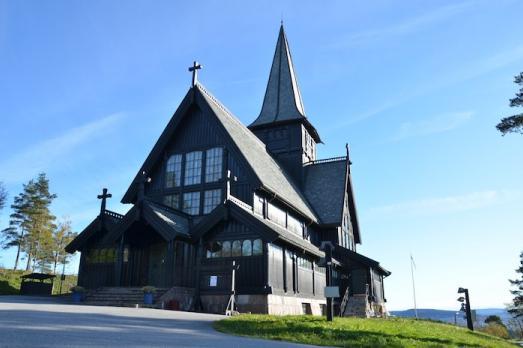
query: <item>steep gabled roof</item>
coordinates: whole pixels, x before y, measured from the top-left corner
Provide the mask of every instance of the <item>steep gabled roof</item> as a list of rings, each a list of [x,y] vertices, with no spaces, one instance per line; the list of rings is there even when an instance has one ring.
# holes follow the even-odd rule
[[[332,158],[334,159],[317,160],[304,166],[304,193],[320,220],[322,224],[333,225],[340,225],[342,221],[345,192],[348,195],[349,211],[351,218],[356,243],[361,243],[361,238],[357,213],[355,202],[351,176],[349,169],[349,161],[347,157]]]
[[[73,253],[78,250],[81,250],[84,245],[95,235],[102,230],[100,216],[97,216],[78,236],[65,247],[65,251],[69,253]],[[104,215],[105,228],[107,232],[113,231],[122,219],[123,215],[107,210],[105,210]]]
[[[284,29],[282,24],[280,29],[269,77],[261,111],[258,117],[248,128],[262,127],[268,125],[296,120],[304,121],[303,122],[317,142],[321,141],[316,130],[308,120],[305,114],[303,103],[294,68],[288,43]]]
[[[343,207],[347,166],[346,158],[344,157],[339,160],[313,163],[304,166],[304,194],[320,219],[321,223],[326,224],[334,224],[339,225],[342,220]]]
[[[317,222],[317,217],[296,185],[266,150],[265,145],[230,112],[209,92],[198,82],[187,94],[165,129],[122,199],[122,203],[132,203],[137,195],[136,183],[140,173],[144,170],[148,172],[158,161],[162,160],[162,153],[175,132],[176,128],[188,109],[193,103],[203,110],[209,110],[216,118],[236,147],[238,151],[244,158],[245,162],[252,170],[262,188],[267,190],[274,194],[281,200],[312,221]]]

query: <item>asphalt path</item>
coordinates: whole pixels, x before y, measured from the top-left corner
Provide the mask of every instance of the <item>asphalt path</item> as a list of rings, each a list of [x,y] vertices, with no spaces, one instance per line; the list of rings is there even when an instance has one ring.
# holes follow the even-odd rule
[[[40,297],[10,296],[0,296],[0,347],[172,347],[200,347],[219,348],[239,347],[243,348],[260,347],[295,348],[313,346],[240,337],[222,334],[212,329],[212,322],[225,317],[220,315],[140,308],[130,308],[99,306],[75,305],[64,299],[59,299]]]

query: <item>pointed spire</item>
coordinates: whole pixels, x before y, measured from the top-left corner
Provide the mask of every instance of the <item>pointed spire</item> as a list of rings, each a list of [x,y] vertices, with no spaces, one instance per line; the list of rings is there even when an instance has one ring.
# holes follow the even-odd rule
[[[280,27],[279,35],[273,60],[266,91],[261,111],[259,117],[249,126],[251,127],[281,121],[296,119],[306,119],[301,94],[298,85],[288,43],[282,23]]]

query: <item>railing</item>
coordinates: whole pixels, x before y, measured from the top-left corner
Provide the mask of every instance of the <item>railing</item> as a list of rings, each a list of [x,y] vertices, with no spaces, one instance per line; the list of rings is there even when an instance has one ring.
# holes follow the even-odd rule
[[[347,287],[341,303],[340,306],[340,311],[339,316],[342,317],[343,317],[344,314],[348,303],[349,295],[349,287]]]
[[[237,198],[231,195],[230,195],[228,199],[238,205],[247,210],[251,211],[251,212],[253,211],[253,207]]]
[[[304,166],[310,165],[327,163],[340,161],[345,160],[348,158],[345,156],[340,156],[338,157],[329,158],[325,159],[322,159],[311,161],[304,163]]]
[[[105,214],[112,217],[119,219],[121,219],[125,216],[121,214],[120,214],[107,210],[105,210]]]

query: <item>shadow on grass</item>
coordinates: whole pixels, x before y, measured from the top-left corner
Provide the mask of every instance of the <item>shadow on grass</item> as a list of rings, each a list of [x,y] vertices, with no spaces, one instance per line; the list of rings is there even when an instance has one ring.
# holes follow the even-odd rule
[[[345,346],[365,348],[392,347],[403,347],[407,344],[412,345],[421,344],[431,346],[446,346],[457,345],[461,347],[477,347],[477,344],[468,343],[463,340],[453,340],[444,338],[432,337],[421,337],[412,335],[400,334],[391,334],[368,330],[349,329],[336,327],[328,328],[310,326],[311,323],[291,322],[254,322],[251,320],[245,320],[238,319],[229,321],[225,320],[214,323],[214,326],[218,331],[245,336],[250,336],[320,345],[332,345],[345,347]]]

